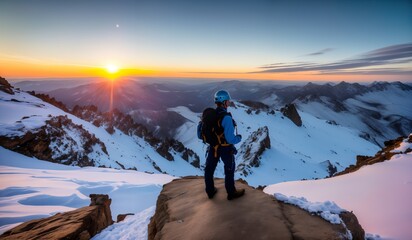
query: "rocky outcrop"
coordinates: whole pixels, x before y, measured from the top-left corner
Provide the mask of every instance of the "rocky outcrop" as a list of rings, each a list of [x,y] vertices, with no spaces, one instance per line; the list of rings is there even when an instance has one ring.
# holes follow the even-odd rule
[[[13,88],[5,78],[0,77],[0,91],[2,91],[9,94],[14,95],[14,93]]]
[[[319,164],[329,173],[329,177],[333,176],[337,171],[337,167],[334,165],[328,160],[325,161],[320,163]]]
[[[239,102],[249,107],[248,110],[245,111],[249,114],[251,114],[253,110],[256,113],[254,114],[258,114],[262,111],[269,112],[269,106],[261,102],[246,100],[241,101]],[[274,114],[274,110],[272,113],[272,111],[269,113]]]
[[[281,111],[285,117],[289,118],[295,125],[299,127],[302,126],[302,121],[300,116],[298,112],[297,111],[296,106],[293,104],[288,104],[284,106],[286,107],[281,108]]]
[[[156,149],[156,150],[159,154],[165,158],[170,161],[174,161],[174,158],[172,154],[177,155],[181,155],[182,159],[186,161],[196,168],[200,168],[200,160],[199,156],[190,149],[186,148],[182,143],[174,139],[164,139],[166,140],[161,140],[161,141]]]
[[[350,232],[352,237],[352,239],[357,239],[361,240],[365,239],[365,232],[363,228],[361,226],[357,218],[353,213],[354,212],[343,212],[339,214],[340,217],[344,223],[346,227]]]
[[[72,211],[63,213],[59,213],[51,217],[47,218],[32,220],[24,223],[7,231],[0,236],[0,239],[75,239],[84,240],[89,239],[113,223],[110,207],[111,201],[108,195],[92,194],[90,195],[91,201],[90,206],[85,207]]]
[[[400,152],[392,151],[396,148],[398,148],[403,141],[408,141],[406,142],[412,143],[412,134],[407,137],[400,137],[394,140],[384,141],[385,147],[381,150],[376,153],[375,156],[363,156],[359,155],[357,156],[357,160],[355,165],[351,165],[344,170],[334,175],[335,176],[343,175],[349,173],[354,172],[358,170],[363,166],[370,165],[381,162],[391,159],[393,155],[402,153]],[[405,149],[407,150],[403,153],[407,153],[412,152],[412,149]]]
[[[22,121],[22,128],[18,130],[15,134],[10,135],[0,136],[0,145],[6,148],[20,153],[30,157],[35,157],[39,159],[68,165],[85,166],[95,166],[100,157],[107,157],[108,153],[103,142],[87,131],[80,125],[76,125],[66,116],[57,116],[45,121],[45,125],[39,128],[33,130],[25,129],[24,120],[30,121],[30,117],[25,117]]]
[[[75,106],[72,111],[73,114],[82,119],[90,122],[99,127],[103,126],[109,133],[113,134],[115,127],[125,134],[131,136],[137,136],[145,139],[161,156],[170,161],[174,161],[174,155],[179,155],[186,161],[196,168],[200,168],[200,159],[198,155],[190,149],[186,148],[182,143],[174,139],[160,139],[155,137],[152,132],[149,132],[145,126],[134,122],[131,116],[122,113],[115,109],[110,113],[100,113],[97,107],[92,105],[93,106]]]
[[[33,91],[27,93],[31,93],[30,94],[41,99],[45,102],[46,102],[58,108],[59,108],[64,111],[69,113],[70,112],[66,106],[61,102],[56,100],[54,97],[50,97],[50,96],[46,94],[42,94],[36,93]]]
[[[347,239],[347,228],[342,224],[332,224],[318,216],[314,216],[295,206],[277,201],[275,198],[251,187],[244,183],[237,180],[236,187],[247,189],[244,197],[231,201],[227,201],[223,179],[215,179],[215,185],[218,191],[213,199],[209,199],[204,191],[204,179],[199,177],[187,177],[182,179],[175,180],[165,185],[158,199],[155,213],[150,222],[148,230],[148,238],[157,240],[164,239],[177,239],[181,240],[188,239],[237,239]],[[355,226],[355,221],[352,217],[348,217],[353,226],[352,232],[359,230],[360,225]],[[364,239],[364,237],[353,239]]]
[[[265,126],[260,128],[256,131],[251,134],[244,142],[239,149],[238,159],[242,159],[237,168],[236,171],[240,171],[245,177],[251,172],[250,168],[255,167],[260,167],[260,160],[261,156],[266,149],[270,149],[271,145],[270,144],[269,131],[267,126]]]
[[[109,129],[113,129],[114,127],[118,129],[127,135],[132,135],[151,139],[151,134],[144,125],[138,124],[134,122],[130,115],[124,114],[116,109],[111,112],[107,112],[103,113],[99,111],[97,107],[93,105],[87,106],[76,106],[72,109],[71,113],[76,116],[86,121],[90,122],[97,127],[103,127],[108,130]],[[114,130],[107,132],[114,134]]]

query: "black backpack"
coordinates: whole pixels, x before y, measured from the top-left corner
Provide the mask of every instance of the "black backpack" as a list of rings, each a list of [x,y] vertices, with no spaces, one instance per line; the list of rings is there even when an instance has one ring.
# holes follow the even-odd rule
[[[221,126],[221,122],[224,116],[229,115],[231,116],[231,114],[226,112],[224,112],[220,114],[219,115],[215,108],[207,108],[203,111],[201,119],[201,134],[203,142],[207,143],[211,146],[215,146],[224,144],[225,146],[227,143],[224,137],[223,127]]]

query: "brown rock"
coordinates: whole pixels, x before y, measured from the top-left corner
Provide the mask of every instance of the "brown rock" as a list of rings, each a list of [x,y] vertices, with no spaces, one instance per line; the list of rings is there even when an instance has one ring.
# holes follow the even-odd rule
[[[385,147],[384,147],[373,156],[364,156],[358,155],[357,158],[356,165],[351,165],[344,170],[340,172],[335,174],[334,176],[338,176],[357,171],[358,170],[363,166],[370,165],[388,160],[392,158],[392,156],[399,153],[391,152],[396,148],[398,148],[404,139],[408,139],[409,142],[412,138],[412,134],[408,136],[410,137],[400,137],[394,140],[385,141]],[[407,150],[406,153],[408,152]]]
[[[84,129],[82,125],[76,125],[66,116],[55,116],[46,121],[46,124],[40,128],[28,131],[24,127],[21,131],[26,133],[22,136],[0,136],[0,145],[6,148],[30,157],[35,157],[39,159],[68,165],[87,166],[95,166],[96,156],[90,155],[95,150],[94,147],[100,148],[105,154],[108,154],[105,145],[93,134]],[[82,142],[76,142],[68,133],[64,128],[76,130],[82,139]],[[74,152],[75,148],[82,150]]]
[[[297,111],[296,106],[293,104],[288,104],[286,105],[281,110],[281,111],[285,117],[289,118],[294,124],[300,127],[301,125],[302,127],[302,121],[300,116],[298,112]]]
[[[313,216],[301,209],[292,205],[281,203],[271,196],[238,181],[236,183],[237,188],[243,188],[247,190],[243,197],[231,201],[227,200],[223,179],[215,179],[215,185],[219,190],[213,199],[209,199],[204,191],[204,179],[200,177],[188,177],[181,179],[175,180],[165,185],[158,199],[155,214],[152,218],[148,230],[148,239],[205,239],[281,239],[343,239],[346,233],[346,228],[341,225],[334,225],[317,216]]]
[[[0,77],[0,91],[6,92],[6,93],[14,95],[14,91],[11,89],[13,88],[5,78]]]
[[[12,229],[7,231],[2,236],[1,234],[0,239],[79,239],[89,239],[113,223],[111,216],[110,206],[111,200],[107,195],[100,195],[92,194],[95,200],[102,201],[101,204],[97,204],[81,208],[73,211],[57,214],[51,217],[33,220],[23,223]]]
[[[358,221],[357,217],[351,212],[343,212],[339,214],[339,215],[352,235],[352,239],[355,240],[364,240],[365,238],[365,232],[364,230]]]
[[[117,217],[117,222],[119,222],[123,221],[126,217],[130,215],[134,215],[134,213],[129,213],[125,214],[119,214]]]

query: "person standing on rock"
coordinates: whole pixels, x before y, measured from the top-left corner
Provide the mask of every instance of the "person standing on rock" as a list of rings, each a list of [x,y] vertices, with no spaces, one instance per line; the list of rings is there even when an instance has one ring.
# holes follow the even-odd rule
[[[240,142],[242,138],[239,134],[235,134],[235,128],[236,124],[231,115],[227,110],[231,102],[231,98],[228,92],[224,90],[220,90],[215,93],[214,97],[214,101],[216,105],[216,109],[208,108],[203,113],[202,120],[199,124],[197,130],[198,138],[203,140],[209,144],[207,152],[205,172],[204,176],[205,180],[205,189],[209,199],[212,199],[217,192],[214,183],[214,173],[220,158],[224,164],[225,180],[225,186],[227,193],[227,199],[230,200],[243,196],[246,190],[242,189],[238,190],[235,187],[234,177],[235,167],[235,160],[234,156],[237,152],[234,145]],[[205,113],[208,109],[214,117],[211,117],[212,121],[216,122],[215,126],[211,128],[213,133],[209,135],[213,137],[205,137],[208,133],[205,134],[205,129],[207,129],[207,121],[204,121]],[[216,140],[208,140],[215,136]]]

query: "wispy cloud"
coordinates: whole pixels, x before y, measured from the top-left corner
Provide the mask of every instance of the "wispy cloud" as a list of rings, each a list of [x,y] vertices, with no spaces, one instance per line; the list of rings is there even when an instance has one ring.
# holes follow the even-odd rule
[[[313,56],[322,55],[333,50],[333,48],[325,48],[325,49],[315,52],[308,54],[304,55],[307,56]]]
[[[394,45],[374,50],[348,60],[343,60],[335,62],[322,64],[305,62],[287,63],[278,63],[266,65],[258,67],[263,70],[254,72],[255,73],[276,73],[293,72],[314,71],[318,71],[321,73],[328,73],[340,71],[346,71],[351,70],[356,72],[360,68],[403,63],[412,63],[412,43],[408,43],[406,44]],[[392,73],[399,71],[399,73],[405,72],[406,69],[401,69],[391,68]],[[379,69],[374,70],[370,69],[369,72],[384,72]],[[361,72],[366,70],[362,70]]]

